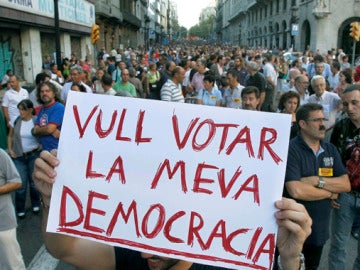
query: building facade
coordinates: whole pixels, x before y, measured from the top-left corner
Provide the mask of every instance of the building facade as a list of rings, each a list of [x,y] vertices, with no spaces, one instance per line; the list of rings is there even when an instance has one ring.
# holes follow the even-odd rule
[[[37,73],[41,72],[43,59],[45,55],[50,55],[52,59],[56,59],[55,53],[54,6],[54,1],[37,0],[19,1],[0,0],[0,78],[4,75],[7,69],[10,69],[23,80],[32,84]],[[61,52],[69,58],[73,52],[80,59],[92,54],[93,52],[89,35],[92,24],[95,22],[95,11],[93,1],[77,0],[79,1],[59,1],[58,5],[59,17],[59,31]]]
[[[360,21],[360,0],[354,0],[338,1],[334,0],[217,0],[217,9],[216,30],[218,39],[234,45],[240,45],[252,47],[261,47],[287,49],[292,48],[297,51],[303,51],[310,48],[314,52],[318,50],[323,53],[332,48],[342,48],[346,52],[350,54],[352,51],[353,42],[349,35],[350,23],[354,21]],[[359,45],[357,43],[357,53],[359,53]]]

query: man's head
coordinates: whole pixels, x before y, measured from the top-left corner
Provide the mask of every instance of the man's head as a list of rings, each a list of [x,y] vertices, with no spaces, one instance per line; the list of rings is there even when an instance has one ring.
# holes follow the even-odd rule
[[[340,70],[341,68],[340,63],[337,61],[333,61],[331,65],[331,71],[333,75],[337,74]]]
[[[51,63],[50,66],[51,71],[53,74],[57,74],[58,70],[58,65],[54,63]]]
[[[248,73],[250,73],[252,75],[256,74],[258,72],[259,68],[259,66],[257,62],[253,61],[249,61],[246,65]]]
[[[176,66],[175,62],[171,61],[167,61],[165,66],[166,72],[168,72],[170,75]]]
[[[293,86],[295,82],[295,78],[300,75],[301,75],[301,73],[299,69],[294,68],[290,70],[289,73],[289,81],[291,86]]]
[[[181,84],[185,78],[185,71],[182,67],[178,66],[177,66],[172,70],[171,77],[172,81],[177,84]]]
[[[311,80],[311,84],[312,88],[314,91],[317,97],[319,97],[325,92],[326,88],[326,82],[325,78],[321,75],[315,75]]]
[[[123,69],[121,73],[121,77],[122,81],[123,84],[127,84],[129,80],[129,70],[127,69]]]
[[[323,75],[323,73],[325,69],[324,62],[315,62],[315,74],[318,75]]]
[[[81,82],[82,80],[82,76],[83,70],[80,66],[76,65],[70,68],[70,76],[73,83],[77,83],[77,84]]]
[[[323,109],[322,105],[314,103],[308,103],[299,107],[296,113],[296,120],[298,125],[300,129],[300,132],[305,141],[309,140],[314,141],[320,140],[325,138],[326,129],[325,124],[327,120],[324,116]]]
[[[237,71],[233,69],[229,71],[228,71],[226,75],[227,80],[230,87],[233,88],[237,87],[239,83],[238,82]]]
[[[9,77],[9,81],[8,81],[12,89],[16,91],[20,91],[21,87],[20,84],[20,80],[18,76],[17,75],[13,75]]]
[[[125,61],[122,60],[117,63],[120,70],[124,70],[126,68],[126,64]]]
[[[307,76],[305,75],[298,75],[295,79],[295,87],[297,91],[301,94],[305,93],[305,92],[307,89],[309,84],[309,80]]]
[[[108,90],[112,87],[113,83],[112,76],[107,73],[106,73],[102,76],[101,80],[101,83],[103,88],[106,92]]]
[[[60,100],[59,95],[56,89],[56,88],[52,83],[48,82],[44,82],[39,84],[37,94],[37,99],[38,103],[45,105],[45,106],[54,103],[52,102],[58,101]]]
[[[196,62],[196,66],[197,70],[200,74],[204,74],[206,71],[206,60],[202,59],[198,59]]]
[[[249,110],[257,110],[257,108],[260,102],[260,92],[258,88],[254,86],[248,86],[244,88],[243,88],[241,93],[242,105],[242,109]]]
[[[347,114],[351,121],[359,128],[360,126],[360,84],[353,84],[347,87],[346,87],[342,94],[341,98],[342,100],[343,105],[343,109]]]

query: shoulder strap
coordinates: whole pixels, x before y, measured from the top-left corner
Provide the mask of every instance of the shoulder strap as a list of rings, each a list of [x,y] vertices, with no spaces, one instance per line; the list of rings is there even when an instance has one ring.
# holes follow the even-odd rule
[[[14,123],[14,127],[18,121],[19,121],[21,117],[19,116],[15,119]]]

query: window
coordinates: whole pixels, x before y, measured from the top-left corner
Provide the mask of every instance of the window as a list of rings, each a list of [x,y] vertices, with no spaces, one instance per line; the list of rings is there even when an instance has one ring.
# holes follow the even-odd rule
[[[286,11],[287,7],[287,0],[283,0],[283,10]]]

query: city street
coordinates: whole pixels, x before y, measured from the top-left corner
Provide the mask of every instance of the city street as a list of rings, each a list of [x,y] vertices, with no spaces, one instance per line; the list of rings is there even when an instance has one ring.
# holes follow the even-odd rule
[[[26,266],[28,270],[74,270],[75,268],[70,266],[55,259],[47,253],[44,247],[40,230],[41,222],[41,214],[35,215],[28,209],[25,219],[19,220],[18,233],[18,240],[21,246]],[[351,266],[355,258],[357,250],[357,243],[354,238],[351,237],[349,243],[347,244],[348,256],[347,262],[348,262],[346,270],[352,270]],[[324,249],[320,270],[327,270],[327,257],[329,246],[329,241]]]

